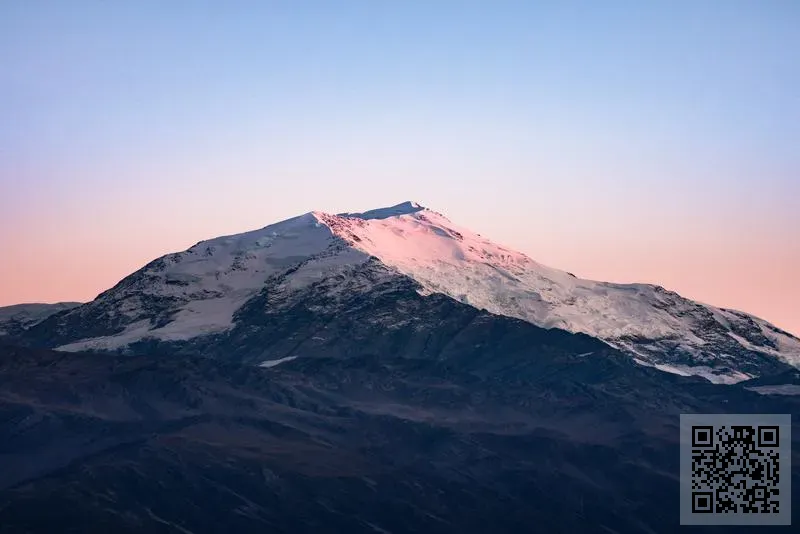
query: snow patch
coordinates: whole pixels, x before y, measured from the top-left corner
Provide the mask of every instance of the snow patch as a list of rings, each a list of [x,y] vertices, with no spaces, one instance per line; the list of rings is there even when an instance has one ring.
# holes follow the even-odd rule
[[[121,333],[113,336],[91,338],[57,347],[56,350],[70,352],[74,352],[86,350],[112,350],[124,347],[136,341],[142,340],[148,336],[150,325],[149,319],[145,319],[131,324]]]
[[[274,367],[282,363],[293,360],[297,358],[297,356],[290,356],[274,360],[266,360],[259,364],[259,367],[265,368],[269,368]]]
[[[784,384],[782,385],[777,385],[759,386],[747,387],[746,389],[765,395],[800,395],[800,385],[794,384]]]
[[[733,384],[753,378],[753,376],[748,374],[733,370],[720,371],[720,370],[705,366],[694,366],[656,363],[652,366],[660,370],[683,376],[698,376],[704,378],[713,383],[718,384]]]

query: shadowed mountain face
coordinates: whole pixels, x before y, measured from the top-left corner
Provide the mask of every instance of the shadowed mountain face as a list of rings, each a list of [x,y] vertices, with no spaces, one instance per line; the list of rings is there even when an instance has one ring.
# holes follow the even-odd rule
[[[0,532],[266,532],[295,533],[678,532],[678,414],[683,413],[799,413],[798,397],[761,395],[738,386],[724,386],[665,373],[639,365],[599,340],[485,313],[445,297],[421,297],[413,287],[378,279],[367,293],[309,286],[303,307],[266,290],[242,312],[241,326],[225,340],[210,337],[206,342],[136,345],[137,356],[66,353],[6,346],[0,352]],[[334,307],[322,298],[346,299]],[[731,532],[723,527],[698,531]]]

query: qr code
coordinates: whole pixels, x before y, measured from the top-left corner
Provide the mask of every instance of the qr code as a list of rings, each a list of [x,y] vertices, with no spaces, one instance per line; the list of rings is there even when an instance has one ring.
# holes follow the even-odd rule
[[[704,415],[681,415],[681,524],[790,524],[790,448],[791,415]]]

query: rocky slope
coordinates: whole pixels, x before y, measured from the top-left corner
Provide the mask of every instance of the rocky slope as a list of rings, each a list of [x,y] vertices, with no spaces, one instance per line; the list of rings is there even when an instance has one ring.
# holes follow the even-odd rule
[[[292,340],[264,337],[264,352],[248,356],[280,363],[266,368],[217,357],[148,355],[144,350],[137,358],[0,346],[0,532],[217,532],[450,534],[540,532],[678,533],[678,413],[798,413],[800,397],[761,395],[739,386],[713,385],[699,378],[677,376],[633,363],[629,357],[588,336],[538,328],[526,322],[485,313],[438,295],[424,300],[413,292],[387,289],[374,321],[365,323],[359,312],[331,327],[325,351],[287,360],[293,342],[302,344],[309,331],[302,331]],[[398,302],[403,310],[388,337],[381,315],[392,309],[388,302]],[[800,483],[800,447],[795,446],[794,471],[785,475]],[[694,528],[701,533],[731,532],[730,527]],[[361,326],[355,333],[340,329],[349,319]]]

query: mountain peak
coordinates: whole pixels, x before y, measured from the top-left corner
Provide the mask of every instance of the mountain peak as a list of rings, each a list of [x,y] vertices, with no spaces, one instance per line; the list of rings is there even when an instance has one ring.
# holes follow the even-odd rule
[[[412,201],[406,201],[389,207],[380,208],[369,210],[364,212],[344,213],[336,214],[342,217],[358,218],[367,220],[374,219],[383,219],[397,216],[408,215],[422,211],[427,209],[419,203]]]
[[[417,203],[408,201],[396,205],[357,213],[330,214],[315,211],[242,234],[216,238],[150,263],[89,303],[52,319],[60,330],[61,350],[114,349],[148,338],[171,342],[234,331],[241,309],[260,295],[269,294],[272,306],[300,298],[308,288],[347,287],[348,280],[365,292],[388,273],[414,282],[423,296],[437,293],[473,307],[547,328],[559,328],[596,337],[634,357],[639,363],[674,373],[705,376],[713,381],[740,381],[788,364],[800,366],[800,340],[753,316],[696,303],[654,285],[609,283],[580,279],[566,272],[540,264],[523,254],[498,244]]]

